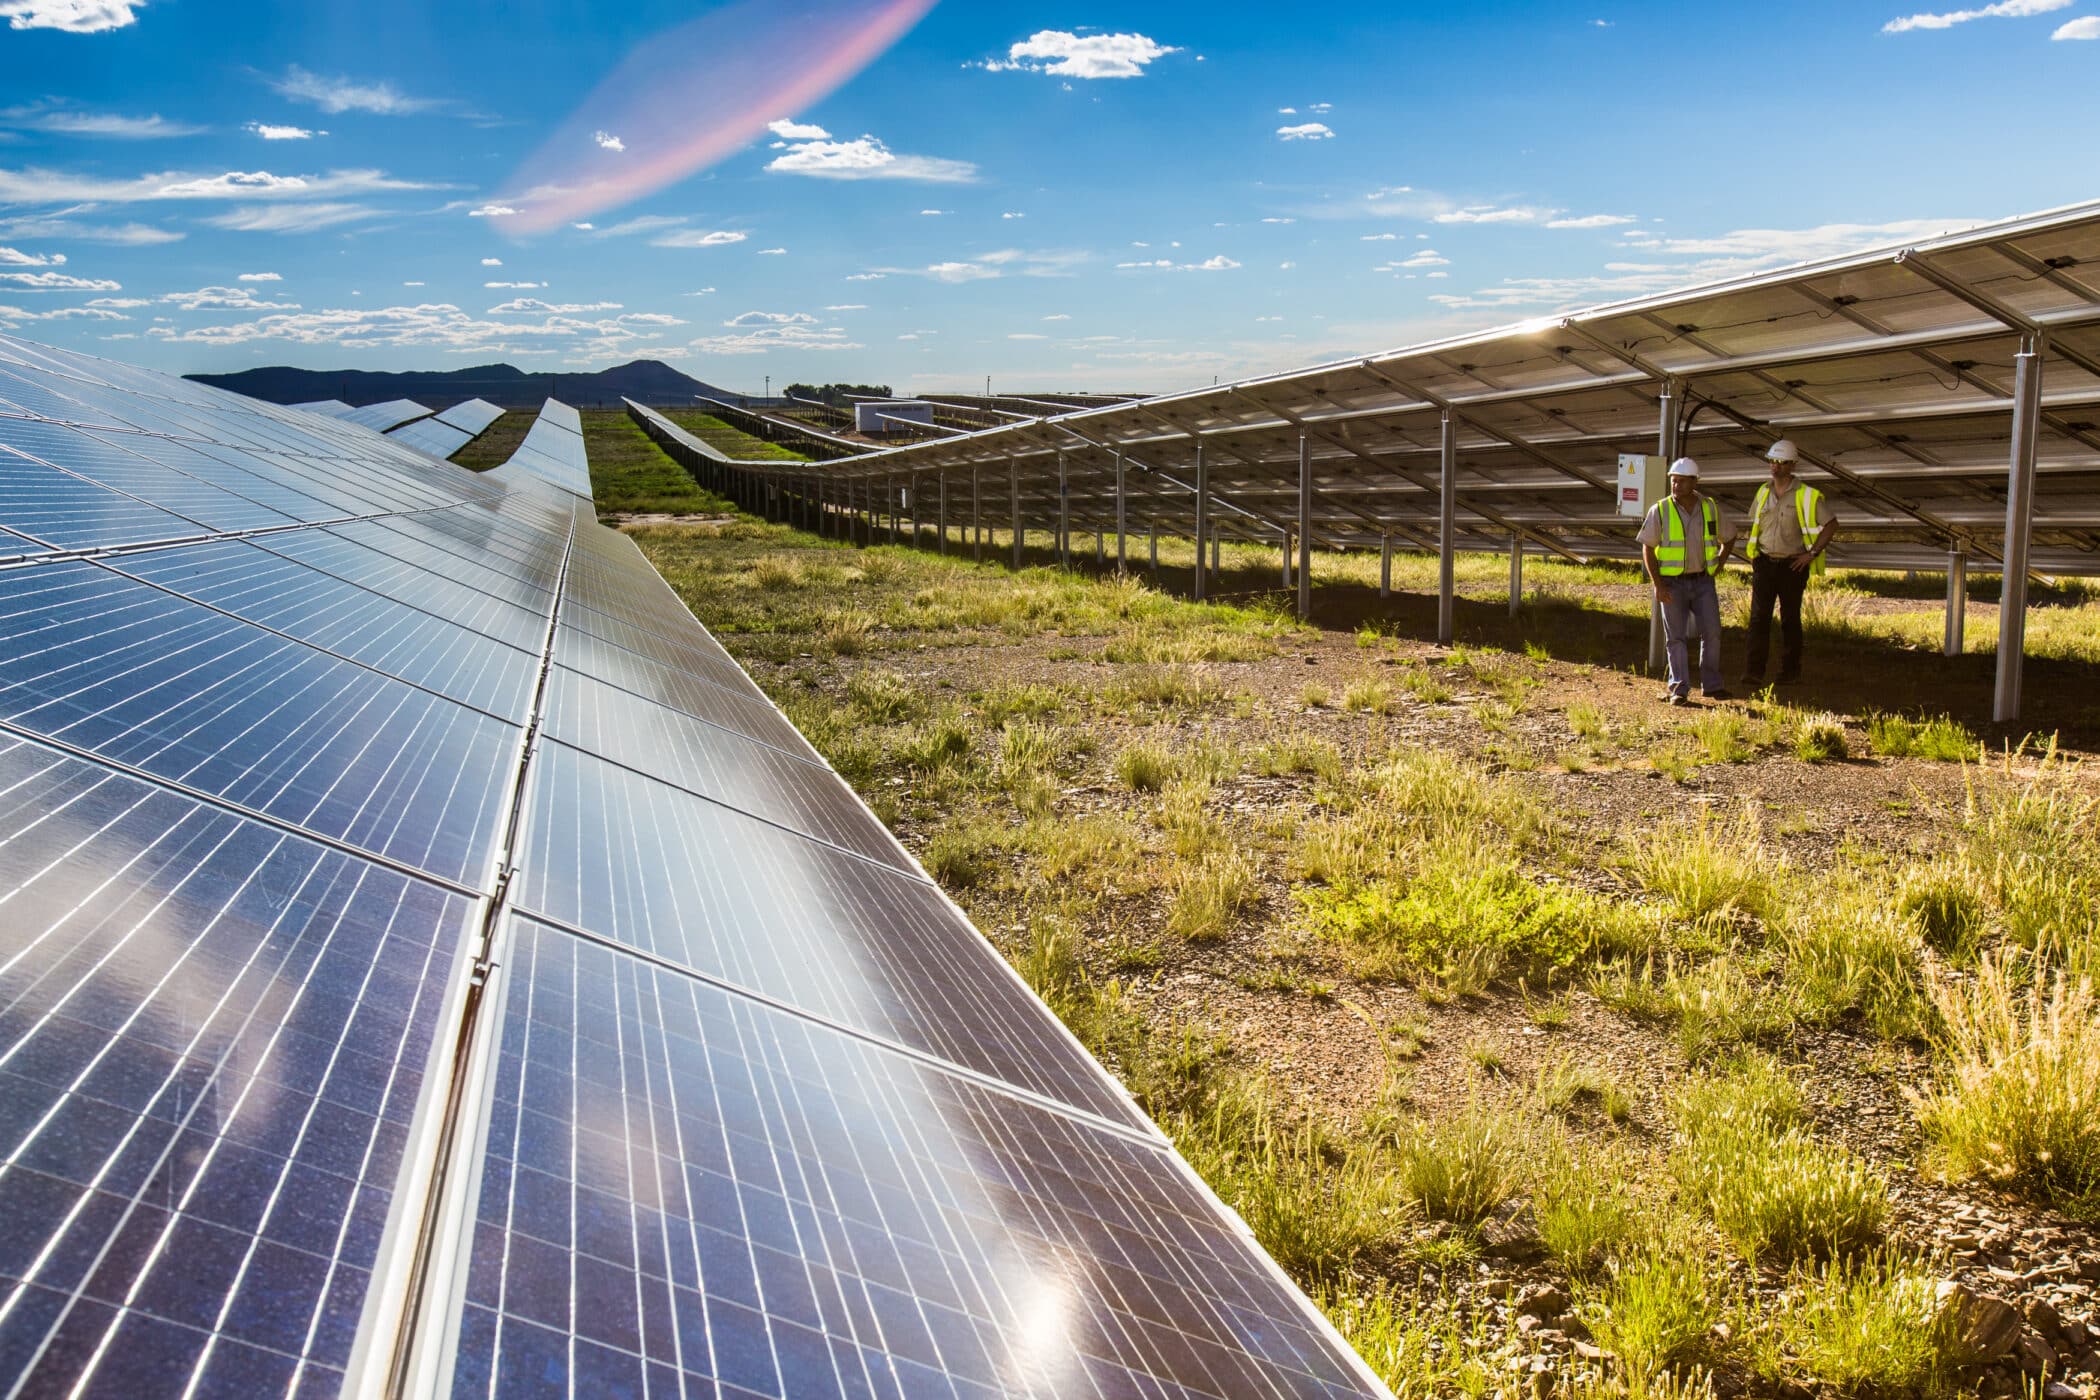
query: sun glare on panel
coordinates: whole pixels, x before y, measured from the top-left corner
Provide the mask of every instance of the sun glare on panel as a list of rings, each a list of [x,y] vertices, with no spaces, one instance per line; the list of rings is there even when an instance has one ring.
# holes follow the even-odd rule
[[[744,0],[652,37],[637,47],[519,170],[495,205],[507,211],[492,220],[509,233],[534,234],[632,201],[708,167],[763,134],[769,122],[801,112],[862,71],[929,12],[936,0]]]

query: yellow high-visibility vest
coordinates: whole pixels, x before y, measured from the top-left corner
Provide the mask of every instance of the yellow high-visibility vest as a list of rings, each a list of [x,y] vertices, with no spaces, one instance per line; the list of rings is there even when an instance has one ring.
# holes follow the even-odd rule
[[[1662,538],[1655,548],[1659,573],[1665,577],[1684,574],[1687,551],[1685,522],[1674,498],[1668,498],[1660,503]],[[1705,567],[1709,575],[1717,569],[1722,550],[1716,504],[1712,497],[1701,497]]]
[[[1823,527],[1821,520],[1822,492],[1798,481],[1794,487],[1794,503],[1804,543],[1812,552]],[[1771,487],[1768,481],[1759,487],[1752,506],[1751,524],[1745,546],[1745,557],[1755,559],[1760,552],[1757,545],[1757,525],[1771,496]],[[1812,566],[1813,572],[1820,573],[1824,570],[1824,559],[1818,554]]]

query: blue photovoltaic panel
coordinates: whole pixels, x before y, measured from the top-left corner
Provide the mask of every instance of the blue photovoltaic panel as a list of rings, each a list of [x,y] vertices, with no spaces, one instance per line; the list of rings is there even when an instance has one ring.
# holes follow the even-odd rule
[[[354,423],[382,433],[405,422],[429,416],[430,409],[407,398],[387,402],[359,407],[342,416],[343,421]]]
[[[995,1396],[1321,1397],[1373,1394],[1283,1280],[1161,1144],[1028,1103],[623,954],[520,920],[516,928],[451,1392],[456,1398],[534,1394],[991,1400]]]
[[[472,434],[434,418],[429,418],[410,423],[388,432],[391,439],[441,459],[447,459],[472,439]]]
[[[292,405],[296,409],[336,418],[343,418],[355,411],[350,404],[340,400],[321,400]]]
[[[401,1384],[476,1395],[939,1396],[1331,1396],[1377,1392],[1339,1340],[621,534],[595,524],[579,415],[549,400],[511,464],[479,476],[356,426],[0,335],[0,1374],[22,1394],[321,1396]],[[440,445],[495,413],[467,403],[404,434]]]
[[[441,421],[465,431],[471,436],[478,436],[502,416],[504,409],[477,397],[449,407],[435,416]]]
[[[440,1021],[445,990],[467,944],[467,899],[30,744],[0,740],[0,907],[9,955],[0,966],[0,1374],[20,1395],[241,1396],[337,1394],[361,1320]]]

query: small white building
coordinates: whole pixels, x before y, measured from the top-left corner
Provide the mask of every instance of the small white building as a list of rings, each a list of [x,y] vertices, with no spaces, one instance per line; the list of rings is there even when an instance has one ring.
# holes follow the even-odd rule
[[[899,420],[930,426],[934,425],[933,404],[923,400],[894,399],[858,401],[854,404],[855,428],[859,433],[872,434],[900,431]]]

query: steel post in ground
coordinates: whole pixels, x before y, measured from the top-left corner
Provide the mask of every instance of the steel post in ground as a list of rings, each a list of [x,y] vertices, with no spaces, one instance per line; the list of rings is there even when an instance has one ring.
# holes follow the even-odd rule
[[[1301,621],[1309,620],[1311,604],[1311,519],[1313,496],[1313,477],[1311,443],[1310,437],[1301,433],[1299,445],[1298,547],[1296,563],[1297,613]]]
[[[1439,644],[1449,646],[1455,638],[1455,529],[1457,461],[1456,442],[1456,418],[1447,408],[1441,416],[1441,466],[1439,520],[1439,593],[1437,635]]]
[[[2004,724],[2017,720],[2021,709],[2029,558],[2032,531],[2037,439],[2042,377],[2042,340],[2037,334],[2025,337],[2015,361],[2011,446],[2008,476],[1996,678],[1993,706],[1993,723]]]
[[[1070,565],[1070,496],[1066,454],[1061,451],[1057,454],[1058,476],[1058,504],[1056,528],[1057,537],[1056,548],[1060,567],[1069,569]]]
[[[1195,477],[1196,492],[1193,537],[1195,561],[1192,597],[1201,602],[1206,596],[1206,551],[1209,528],[1209,502],[1208,465],[1203,444],[1199,441],[1196,446]]]
[[[948,476],[946,472],[940,472],[937,479],[937,528],[938,534],[937,551],[945,556],[947,550],[948,536],[947,489]]]
[[[1287,529],[1282,532],[1280,552],[1280,579],[1282,588],[1289,589],[1293,582],[1292,560],[1293,554],[1293,538],[1291,530]]]
[[[888,480],[889,499],[886,503],[889,522],[889,542],[895,544],[899,542],[901,531],[900,513],[902,493],[898,478],[893,475]]]
[[[970,524],[973,562],[981,562],[983,538],[980,504],[981,494],[981,469],[973,464],[971,476],[971,520]]]
[[[1156,576],[1158,569],[1158,531],[1156,522],[1148,528],[1148,545],[1149,567],[1151,573]]]
[[[1115,518],[1116,542],[1116,569],[1119,574],[1125,572],[1127,563],[1126,548],[1127,501],[1126,494],[1126,464],[1123,456],[1120,452],[1115,455]]]
[[[1018,458],[1009,457],[1009,490],[1012,568],[1019,570],[1023,565],[1024,534],[1020,493]]]
[[[1393,537],[1389,533],[1381,536],[1381,557],[1379,597],[1389,599],[1391,592],[1392,564],[1393,556]]]
[[[1943,654],[1950,657],[1962,655],[1965,643],[1965,629],[1967,557],[1965,549],[1955,548],[1948,555],[1945,631],[1943,642]]]
[[[1512,618],[1519,616],[1523,599],[1524,542],[1521,536],[1513,536],[1510,545],[1509,574],[1509,611]]]

